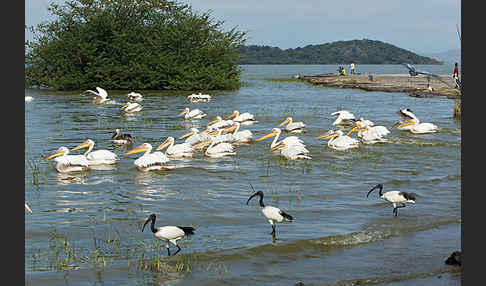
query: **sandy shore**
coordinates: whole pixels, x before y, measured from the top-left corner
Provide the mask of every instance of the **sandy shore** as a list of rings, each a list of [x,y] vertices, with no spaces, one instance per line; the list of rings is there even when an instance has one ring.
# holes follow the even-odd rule
[[[401,92],[420,97],[445,96],[452,98],[460,96],[460,90],[456,89],[451,75],[441,75],[441,80],[430,78],[430,86],[432,90],[428,89],[428,81],[426,76],[420,75],[412,77],[408,74],[373,74],[371,81],[369,75],[352,75],[342,76],[321,74],[323,75],[305,76],[300,76],[299,79],[315,85],[320,85],[328,87],[347,88],[356,88],[368,91]]]

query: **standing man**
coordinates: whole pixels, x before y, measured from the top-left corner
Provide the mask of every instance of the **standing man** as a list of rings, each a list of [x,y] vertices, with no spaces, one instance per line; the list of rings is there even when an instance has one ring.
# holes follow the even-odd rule
[[[354,74],[355,66],[354,62],[353,64],[352,62],[350,65],[350,74]]]
[[[456,61],[453,73],[453,77],[456,87],[456,88],[460,88],[459,73],[458,67],[458,63]]]

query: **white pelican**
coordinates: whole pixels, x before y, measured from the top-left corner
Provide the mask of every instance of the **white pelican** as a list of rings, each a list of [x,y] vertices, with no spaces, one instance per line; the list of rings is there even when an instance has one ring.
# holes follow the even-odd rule
[[[100,87],[96,87],[97,92],[96,92],[92,90],[87,90],[82,94],[92,94],[96,96],[93,99],[95,103],[99,104],[104,103],[110,100],[109,98],[108,100],[108,94],[106,90]]]
[[[139,102],[143,100],[143,98],[142,94],[138,93],[131,91],[133,92],[128,93],[127,96],[129,101],[134,101]]]
[[[355,119],[354,114],[353,114],[346,110],[339,110],[341,111],[337,111],[330,114],[334,116],[338,116],[336,120],[334,121],[332,125],[349,125],[353,123],[352,121]]]
[[[305,146],[306,145],[295,144],[287,146],[285,142],[281,142],[269,150],[272,152],[279,149],[281,156],[289,160],[312,159],[311,157],[307,155],[309,152]]]
[[[293,217],[280,209],[276,207],[270,206],[265,206],[263,202],[263,199],[264,195],[262,191],[258,191],[249,197],[248,202],[247,200],[247,205],[252,198],[256,196],[259,196],[259,204],[261,208],[261,210],[263,214],[272,226],[272,233],[271,231],[272,236],[275,236],[276,232],[276,228],[275,223],[280,223],[286,221],[292,221]]]
[[[286,146],[295,145],[295,144],[300,145],[304,145],[303,140],[296,136],[288,136],[280,141],[277,142],[278,139],[281,133],[281,129],[277,128],[273,128],[270,132],[260,137],[255,140],[257,142],[266,139],[266,138],[275,137],[270,146],[270,148],[272,148],[279,144],[280,142],[284,142]]]
[[[25,102],[31,102],[34,98],[31,96],[25,96]]]
[[[397,129],[402,130],[408,130],[412,133],[418,134],[429,133],[437,132],[438,128],[435,124],[429,123],[420,123],[419,119],[415,115],[409,108],[401,110],[397,112],[404,120],[404,122],[400,121],[394,124],[391,128],[397,127]]]
[[[43,160],[47,160],[53,158],[57,162],[56,166],[56,170],[61,173],[85,171],[89,169],[89,163],[85,155],[68,155],[70,150],[66,147],[62,146]]]
[[[359,147],[359,141],[346,135],[345,136],[341,129],[336,131],[334,130],[329,130],[329,131],[317,137],[319,139],[330,139],[328,142],[328,146],[331,148],[338,150],[345,150]]]
[[[216,119],[208,123],[207,126],[209,126],[213,128],[221,128],[228,127],[234,123],[233,120],[223,120],[220,116],[216,116]]]
[[[177,116],[181,116],[184,115],[184,118],[185,120],[200,119],[204,118],[207,115],[199,109],[195,109],[191,110],[187,107]]]
[[[186,138],[184,143],[187,143],[192,146],[203,141],[209,140],[211,136],[207,133],[211,130],[208,128],[201,132],[197,129],[193,127],[189,129],[190,130],[176,139],[180,140]]]
[[[223,134],[223,132],[227,129],[223,129],[213,128],[210,126],[206,129],[210,129],[208,133],[213,141],[215,141],[216,144],[221,142],[232,143],[234,142],[236,138],[233,137],[232,134],[226,134],[228,133]]]
[[[235,123],[231,126],[223,130],[223,133],[230,133],[232,137],[232,142],[235,143],[248,143],[252,141],[253,140],[253,136],[251,131],[249,130],[245,130],[239,131],[240,125],[242,125],[238,122],[233,122]]]
[[[115,129],[114,133],[112,137],[112,142],[115,144],[121,144],[119,145],[126,144],[131,144],[133,143],[133,139],[131,135],[129,134],[120,134],[120,129]]]
[[[32,210],[30,208],[27,204],[28,203],[23,203],[26,205],[24,207],[26,211],[30,213],[31,214],[32,214]]]
[[[88,150],[83,154],[87,159],[90,165],[96,165],[113,164],[117,163],[118,160],[119,162],[119,157],[114,153],[108,150],[98,150],[91,152],[95,144],[94,140],[88,139],[86,141],[77,146],[70,150],[73,151],[84,148],[88,148]]]
[[[203,94],[199,93],[200,94],[194,94],[190,95],[187,97],[188,101],[193,103],[202,102],[207,102],[211,101],[211,96],[207,94]]]
[[[127,113],[131,113],[141,111],[143,107],[139,103],[133,102],[128,102],[119,109],[122,110]]]
[[[146,225],[151,221],[151,230],[156,238],[162,240],[166,241],[166,247],[168,252],[168,256],[170,256],[170,249],[169,242],[175,245],[179,249],[172,255],[175,255],[182,249],[178,246],[177,241],[185,236],[188,236],[194,234],[194,227],[171,226],[167,226],[155,228],[156,214],[151,214],[144,224],[142,229],[142,233]]]
[[[193,155],[194,149],[190,144],[186,143],[174,144],[174,138],[169,136],[165,141],[156,148],[156,151],[159,151],[167,147],[166,151],[165,153],[167,157],[172,158],[191,158]]]
[[[247,112],[241,114],[238,112],[240,111],[234,110],[232,114],[225,118],[227,120],[233,118],[232,120],[235,122],[239,122],[242,125],[251,125],[256,123],[258,122],[254,119],[254,115]]]
[[[365,144],[371,144],[383,142],[387,142],[387,139],[383,138],[391,132],[384,126],[373,126],[372,122],[368,120],[364,120],[362,119],[355,121],[354,126],[347,134],[348,136],[354,132],[358,132],[357,137]]]
[[[371,192],[376,189],[379,188],[379,194],[381,198],[393,204],[393,212],[396,217],[398,214],[398,208],[401,208],[406,207],[406,203],[415,203],[416,198],[414,194],[412,193],[403,192],[399,191],[390,191],[383,193],[382,192],[383,186],[382,184],[378,184],[370,190],[367,195],[367,198]]]
[[[214,138],[210,138],[210,139],[199,143],[194,146],[196,148],[202,148],[207,145],[209,144],[209,147],[205,150],[205,155],[212,158],[218,158],[231,155],[236,155],[234,148],[231,144],[226,142],[222,142],[218,143]]]
[[[302,133],[306,131],[304,129],[306,125],[302,122],[293,122],[293,121],[292,117],[287,117],[285,120],[280,123],[278,127],[282,127],[282,126],[286,125],[285,129],[283,129],[287,132],[292,133]]]
[[[148,143],[144,143],[132,149],[127,151],[123,156],[142,152],[146,152],[142,156],[135,160],[134,163],[138,170],[142,171],[161,170],[168,170],[174,168],[166,164],[171,160],[163,153],[158,151],[156,152],[150,153],[153,147]]]

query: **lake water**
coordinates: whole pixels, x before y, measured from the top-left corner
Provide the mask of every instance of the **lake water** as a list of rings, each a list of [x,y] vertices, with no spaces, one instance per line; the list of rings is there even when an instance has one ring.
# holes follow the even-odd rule
[[[244,87],[234,91],[207,92],[214,96],[210,103],[188,103],[186,98],[191,92],[144,91],[143,111],[133,116],[123,115],[118,108],[126,101],[127,91],[108,91],[113,103],[96,105],[79,91],[72,92],[26,89],[24,94],[35,98],[25,104],[25,199],[34,213],[25,215],[25,277],[27,285],[293,285],[298,282],[317,285],[378,285],[460,285],[461,275],[456,268],[443,264],[448,255],[461,247],[461,124],[453,118],[454,100],[445,98],[417,98],[403,94],[317,87],[298,81],[284,81],[295,75],[312,75],[337,71],[334,65],[264,65],[260,66],[242,66]],[[234,111],[253,113],[259,123],[241,128],[251,130],[255,139],[264,134],[289,116],[306,123],[306,133],[298,135],[306,144],[313,160],[289,161],[267,151],[272,139],[236,147],[236,157],[209,159],[199,152],[192,159],[174,160],[175,170],[140,173],[132,163],[139,155],[122,156],[128,147],[114,147],[110,140],[115,127],[135,137],[135,146],[147,142],[156,147],[168,136],[179,137],[190,127],[201,129],[218,115],[225,117]],[[388,144],[364,145],[353,151],[334,151],[316,137],[330,129],[335,118],[330,113],[343,109],[389,128],[400,118],[395,111],[408,107],[424,122],[431,122],[439,126],[439,133],[418,135],[392,128]],[[60,146],[75,147],[89,137],[96,142],[94,149],[109,149],[122,158],[114,168],[67,175],[56,173],[54,160],[42,160]],[[176,256],[167,257],[165,243],[157,242],[150,230],[140,231],[150,213],[157,214],[156,227],[167,225],[193,226],[196,230],[194,235],[179,241],[182,249]],[[280,207],[294,217],[294,222],[278,224],[276,240],[270,235],[271,227],[263,216],[256,200],[245,203],[252,193],[250,182],[255,189],[264,191],[266,204]],[[366,198],[366,193],[378,183],[383,183],[384,191],[397,190],[417,193],[417,202],[400,209],[397,217],[393,217],[392,206],[373,194]],[[382,74],[407,73],[401,65],[357,65],[356,72]],[[199,121],[185,122],[177,115],[186,107],[202,109],[209,116]],[[437,74],[452,75],[452,66],[416,66]]]

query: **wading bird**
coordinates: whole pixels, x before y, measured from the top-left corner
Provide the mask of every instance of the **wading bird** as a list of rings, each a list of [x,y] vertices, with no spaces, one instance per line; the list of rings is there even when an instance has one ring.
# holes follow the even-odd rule
[[[156,152],[162,150],[167,147],[166,151],[165,153],[167,157],[172,158],[191,158],[193,155],[194,149],[190,144],[186,143],[174,144],[174,138],[169,136],[165,141],[156,148]]]
[[[143,100],[143,98],[142,94],[131,91],[133,92],[128,93],[130,94],[127,94],[128,99],[130,102],[133,101],[139,102]]]
[[[328,147],[329,147],[336,150],[340,150],[340,151],[359,147],[359,141],[346,135],[341,131],[343,130],[330,130],[325,133],[317,137],[319,139],[325,139],[323,140],[329,139],[328,143]]]
[[[388,141],[383,137],[387,135],[391,132],[384,126],[375,126],[371,121],[361,118],[355,121],[353,127],[346,135],[348,136],[354,132],[358,132],[357,136],[363,144],[370,144],[386,142]]]
[[[409,109],[403,109],[396,112],[405,120],[403,122],[399,121],[392,126],[391,128],[397,127],[397,129],[402,130],[407,130],[411,132],[416,134],[431,133],[437,132],[438,128],[435,124],[431,123],[421,123],[417,116]]]
[[[293,122],[293,121],[292,117],[287,117],[285,120],[280,123],[278,127],[282,127],[282,126],[286,125],[285,129],[283,129],[287,132],[292,133],[302,133],[306,131],[304,129],[306,125],[302,122]]]
[[[337,117],[336,120],[331,124],[335,126],[338,125],[351,125],[353,122],[355,118],[354,114],[353,114],[346,110],[339,110],[341,111],[337,111],[330,114]]]
[[[207,94],[203,94],[199,93],[200,94],[194,94],[190,95],[187,97],[188,101],[193,103],[202,102],[208,102],[212,100],[211,96]]]
[[[132,113],[140,111],[143,109],[142,105],[136,102],[128,102],[119,109],[127,113]]]
[[[138,170],[142,171],[163,170],[169,170],[174,167],[167,165],[170,160],[165,154],[159,151],[150,153],[153,147],[148,143],[144,143],[132,149],[127,151],[124,155],[125,156],[136,153],[145,152],[142,156],[135,160],[134,163]]]
[[[239,111],[235,110],[234,109],[234,112],[224,119],[228,120],[232,118],[234,119],[231,119],[235,122],[239,122],[242,125],[251,125],[256,123],[258,122],[254,119],[254,115],[247,112],[240,114]]]
[[[88,148],[88,150],[83,154],[87,159],[90,165],[96,165],[113,164],[117,163],[118,160],[119,162],[119,157],[114,153],[108,150],[97,150],[92,152],[93,146],[94,148],[95,143],[92,139],[87,139],[86,141],[77,146],[70,150],[73,151],[84,148]]]
[[[370,190],[367,194],[367,198],[368,197],[370,193],[376,189],[379,189],[379,194],[381,198],[393,204],[393,212],[396,217],[398,214],[398,208],[401,208],[406,207],[406,203],[415,203],[416,199],[414,194],[412,193],[403,192],[399,191],[390,191],[383,193],[382,192],[383,186],[382,184],[378,184]]]
[[[184,119],[186,120],[201,119],[205,117],[207,115],[199,109],[195,109],[191,110],[187,107],[177,116],[181,116],[184,115]]]
[[[272,226],[272,233],[271,231],[272,236],[275,236],[276,232],[276,222],[280,223],[286,221],[292,221],[293,217],[280,209],[276,207],[270,206],[265,206],[263,202],[263,199],[264,195],[262,191],[259,191],[254,193],[254,194],[250,196],[246,204],[248,205],[249,201],[255,196],[259,196],[259,204],[261,208],[261,210],[263,214]]]
[[[93,101],[97,104],[101,104],[106,102],[110,100],[109,98],[108,100],[108,94],[106,90],[100,87],[96,87],[97,92],[96,92],[92,90],[87,90],[82,94],[92,94],[96,96],[94,98],[93,96]]]
[[[89,169],[89,162],[86,157],[87,156],[81,155],[68,155],[70,150],[66,147],[62,146],[52,153],[47,157],[43,160],[47,160],[53,158],[57,163],[55,168],[58,172],[63,173],[74,172],[85,171]]]
[[[162,240],[166,242],[166,247],[168,252],[168,256],[171,256],[170,251],[170,247],[169,242],[176,246],[179,249],[172,255],[176,255],[181,249],[177,243],[177,241],[185,236],[193,235],[195,230],[193,227],[171,226],[166,226],[155,228],[156,216],[155,214],[151,214],[144,224],[142,229],[142,233],[146,225],[151,221],[151,230],[156,238]]]
[[[131,144],[134,142],[132,136],[129,134],[120,134],[120,129],[115,129],[114,133],[112,137],[112,142],[115,144],[123,145],[124,144]]]

